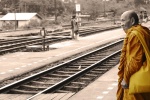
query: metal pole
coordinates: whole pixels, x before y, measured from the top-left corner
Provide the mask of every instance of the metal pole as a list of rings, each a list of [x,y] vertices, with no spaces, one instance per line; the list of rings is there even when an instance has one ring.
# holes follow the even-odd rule
[[[25,4],[25,13],[26,11],[26,2]]]
[[[43,50],[45,51],[46,50],[45,45],[46,32],[45,28],[42,28],[40,31],[41,34],[43,39]]]
[[[104,0],[104,18],[106,16],[105,11],[105,1],[107,0]]]
[[[45,52],[45,36],[43,36],[43,49]]]
[[[55,12],[55,24],[57,20],[57,8],[56,10],[57,7],[56,0],[54,0],[54,4]]]
[[[16,8],[14,13],[15,21],[15,31],[16,29]]]
[[[25,10],[24,8],[25,13],[26,11],[26,2],[24,5]]]

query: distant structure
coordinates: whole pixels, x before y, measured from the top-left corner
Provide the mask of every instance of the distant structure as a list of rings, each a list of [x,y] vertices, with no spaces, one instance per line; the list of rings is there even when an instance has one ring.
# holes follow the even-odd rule
[[[142,22],[147,22],[148,20],[147,10],[143,7],[140,7],[140,15],[139,15],[141,23]]]
[[[1,32],[2,25],[2,21],[0,21],[0,30]],[[5,15],[0,15],[0,20],[3,16]]]
[[[2,24],[9,23],[15,23],[16,21],[16,26],[17,28],[22,27],[29,24],[30,21],[35,20],[40,23],[43,18],[39,15],[36,13],[8,13],[5,15],[1,18],[0,17],[0,22],[1,20]]]
[[[62,0],[62,2],[66,3],[71,2],[73,1],[71,0]]]

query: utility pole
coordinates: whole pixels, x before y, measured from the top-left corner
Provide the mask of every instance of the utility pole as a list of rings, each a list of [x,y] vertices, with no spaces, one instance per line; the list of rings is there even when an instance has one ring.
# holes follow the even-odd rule
[[[104,17],[106,17],[105,5],[106,0],[103,0],[104,4]]]
[[[14,12],[15,24],[15,31],[16,29],[16,9],[14,9],[15,11]]]
[[[27,3],[25,1],[25,12],[27,12]]]
[[[57,21],[57,7],[56,0],[54,0],[54,4],[55,12],[55,24]]]

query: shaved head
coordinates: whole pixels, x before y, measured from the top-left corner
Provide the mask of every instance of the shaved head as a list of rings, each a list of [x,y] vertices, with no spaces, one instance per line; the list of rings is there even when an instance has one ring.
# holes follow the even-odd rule
[[[126,31],[130,28],[135,25],[138,25],[139,24],[139,20],[138,15],[132,10],[128,10],[130,11],[125,11],[121,16],[121,21],[122,23],[121,24],[124,30],[125,31]]]
[[[126,11],[121,15],[123,16],[129,19],[130,19],[134,18],[135,22],[134,25],[137,25],[139,23],[139,19],[137,13],[136,13],[132,10],[128,10],[130,11]]]

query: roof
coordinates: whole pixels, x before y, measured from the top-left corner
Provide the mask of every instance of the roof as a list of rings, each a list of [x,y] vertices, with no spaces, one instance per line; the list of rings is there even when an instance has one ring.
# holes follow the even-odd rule
[[[144,7],[140,7],[141,12],[142,11],[146,11],[146,9]]]
[[[29,20],[33,17],[37,15],[41,20],[43,18],[36,13],[7,13],[6,15],[1,18],[0,19],[1,20]]]

